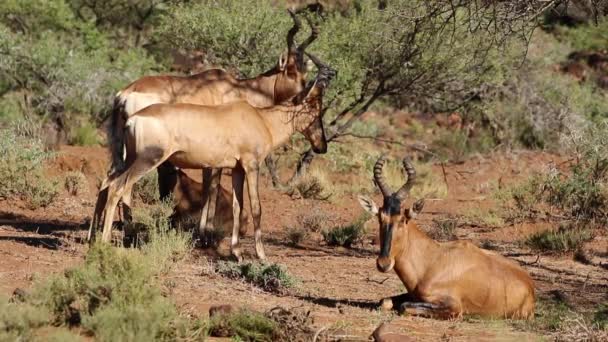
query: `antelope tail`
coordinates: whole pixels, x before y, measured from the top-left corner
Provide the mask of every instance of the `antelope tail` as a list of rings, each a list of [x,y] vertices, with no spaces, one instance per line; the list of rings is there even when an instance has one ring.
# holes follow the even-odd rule
[[[125,141],[124,143],[125,136],[124,131],[127,115],[125,109],[126,100],[122,98],[120,92],[115,97],[112,110],[108,134],[109,142],[109,147],[111,155],[111,167],[108,175],[112,174],[117,171],[123,169],[125,164],[124,155]]]

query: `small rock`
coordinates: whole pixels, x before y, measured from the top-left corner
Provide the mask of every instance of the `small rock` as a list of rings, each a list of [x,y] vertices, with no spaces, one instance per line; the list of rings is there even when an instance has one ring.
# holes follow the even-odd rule
[[[375,342],[402,342],[415,341],[415,339],[409,336],[403,334],[392,332],[390,330],[387,323],[382,323],[373,333],[371,336]]]

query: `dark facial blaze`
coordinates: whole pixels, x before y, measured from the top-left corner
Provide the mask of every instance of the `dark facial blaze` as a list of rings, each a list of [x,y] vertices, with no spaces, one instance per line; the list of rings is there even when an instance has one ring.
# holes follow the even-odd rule
[[[399,219],[398,218],[400,213],[401,203],[400,199],[394,194],[384,199],[384,205],[382,209],[381,214],[384,218],[381,223],[381,229],[383,232],[383,237],[381,242],[381,246],[380,257],[387,258],[390,256],[391,243],[392,239],[393,227],[395,223],[395,218]]]

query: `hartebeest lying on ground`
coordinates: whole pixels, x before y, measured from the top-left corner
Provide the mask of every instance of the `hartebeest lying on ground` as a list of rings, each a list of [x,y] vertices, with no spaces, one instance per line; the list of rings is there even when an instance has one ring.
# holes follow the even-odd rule
[[[177,167],[194,169],[213,168],[232,168],[234,225],[231,246],[232,253],[238,260],[242,260],[239,244],[239,219],[243,212],[243,184],[246,176],[253,220],[256,254],[259,259],[266,259],[261,236],[261,210],[258,191],[259,165],[273,149],[283,144],[296,132],[300,132],[308,139],[316,153],[326,153],[327,144],[323,128],[322,111],[322,93],[336,73],[311,54],[309,58],[319,67],[317,77],[302,92],[282,104],[264,108],[256,108],[246,102],[239,102],[215,106],[205,106],[190,104],[156,104],[146,107],[129,118],[125,125],[126,166],[110,174],[101,187],[89,233],[89,240],[93,239],[95,231],[103,221],[102,242],[110,241],[114,212],[121,197],[138,179],[167,160]]]
[[[383,196],[383,205],[379,209],[372,199],[360,196],[359,200],[364,209],[377,216],[379,223],[379,235],[381,243],[380,253],[376,263],[379,271],[388,272],[394,269],[406,288],[408,292],[400,309],[407,313],[418,315],[447,318],[452,317],[460,317],[464,314],[477,314],[485,316],[524,319],[529,319],[534,317],[535,297],[534,283],[527,272],[514,262],[496,253],[481,249],[466,241],[458,241],[439,243],[433,240],[417,227],[413,219],[423,209],[424,200],[417,201],[409,208],[404,208],[404,203],[415,181],[415,170],[408,158],[404,159],[403,164],[408,178],[406,182],[397,192],[391,193],[382,175],[385,158],[380,156],[374,167],[374,178]]]
[[[203,184],[194,180],[181,169],[176,169],[177,174],[176,183],[173,188],[173,198],[175,205],[170,221],[172,226],[177,226],[181,224],[197,224],[201,217],[202,204],[201,199],[203,196]],[[218,187],[217,209],[216,222],[217,227],[225,231],[231,229],[233,224],[232,197],[232,193],[220,185]],[[245,212],[241,217],[240,228],[240,235],[245,234],[249,220],[248,216]]]
[[[155,103],[187,103],[212,106],[239,101],[245,101],[254,106],[261,108],[281,103],[301,92],[305,88],[307,68],[304,58],[305,49],[318,37],[318,29],[308,20],[312,34],[300,45],[296,47],[294,37],[301,27],[301,23],[293,11],[289,11],[294,23],[287,35],[287,53],[280,56],[278,63],[275,67],[256,77],[248,79],[238,79],[222,69],[213,69],[189,76],[148,76],[139,79],[120,91],[115,97],[109,133],[112,159],[112,167],[110,173],[117,169],[121,169],[124,163],[124,155],[123,136],[127,119],[143,108]],[[221,176],[221,170],[204,169],[203,182],[204,193],[203,202],[203,220],[200,230],[214,226],[217,191]],[[164,163],[158,166],[160,199],[165,199],[170,194],[177,177],[174,166],[169,163]],[[125,218],[130,219],[131,193],[130,189],[124,193],[122,200]]]

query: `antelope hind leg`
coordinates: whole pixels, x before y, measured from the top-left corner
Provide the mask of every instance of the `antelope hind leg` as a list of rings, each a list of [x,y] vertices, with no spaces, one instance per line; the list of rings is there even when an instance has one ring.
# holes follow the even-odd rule
[[[238,164],[232,171],[233,215],[233,228],[231,240],[231,254],[240,262],[242,261],[241,250],[239,242],[239,236],[241,228],[240,215],[244,212],[243,207],[243,201],[244,171]]]
[[[92,219],[91,220],[88,233],[87,240],[90,243],[94,242],[96,233],[99,228],[99,226],[103,219],[103,215],[105,207],[107,203],[108,190],[107,183],[107,179],[102,183],[102,187],[98,194],[98,195]]]
[[[253,219],[256,256],[261,260],[265,260],[266,257],[262,240],[261,221],[261,216],[262,212],[259,197],[258,187],[259,171],[259,164],[254,159],[249,165],[243,164],[246,174],[251,210],[251,215]]]

